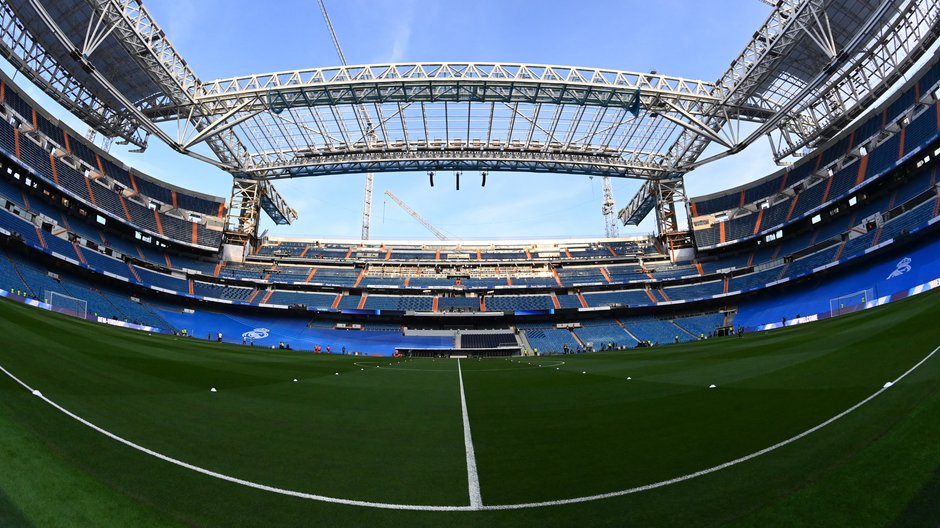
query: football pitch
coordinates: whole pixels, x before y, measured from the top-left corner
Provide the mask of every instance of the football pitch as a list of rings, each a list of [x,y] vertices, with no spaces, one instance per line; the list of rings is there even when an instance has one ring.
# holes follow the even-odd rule
[[[401,359],[323,355],[228,345],[106,327],[2,301],[0,316],[0,526],[441,526],[598,526],[937,525],[940,516],[940,293],[927,293],[883,307],[817,323],[770,332],[615,353],[504,359]]]

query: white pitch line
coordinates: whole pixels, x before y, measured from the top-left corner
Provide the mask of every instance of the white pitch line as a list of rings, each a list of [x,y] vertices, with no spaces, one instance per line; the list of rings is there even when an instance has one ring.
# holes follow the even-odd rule
[[[461,399],[462,416],[464,433],[464,437],[470,505],[472,509],[481,509],[483,506],[472,438],[467,407],[461,368],[460,359],[457,359],[459,383]]]
[[[815,426],[801,433],[763,449],[730,461],[702,470],[667,480],[618,491],[569,499],[504,505],[495,505],[484,507],[488,510],[509,510],[580,503],[617,497],[659,488],[689,480],[722,470],[727,468],[753,459],[797,441],[827,426],[853,412],[877,397],[922,365],[940,349],[940,345],[929,354],[897,378],[888,386],[883,387],[863,400],[842,412]]]
[[[0,365],[0,370],[31,393],[59,411],[88,427],[118,442],[148,455],[195,472],[225,481],[264,491],[305,499],[338,504],[397,510],[426,511],[468,511],[474,509],[468,506],[454,506],[414,505],[376,502],[332,497],[302,492],[261,484],[220,473],[173,458],[137,444],[102,428],[88,421],[66,409],[31,387]]]
[[[372,368],[376,368],[387,371],[412,372],[417,372],[452,373],[452,370],[446,369],[413,368],[391,367],[384,367],[374,362],[355,362],[354,365],[362,367]],[[529,363],[529,366],[521,367],[495,368],[484,368],[482,369],[474,368],[472,372],[500,372],[526,370],[551,367],[559,367],[565,365],[566,361],[556,360],[538,365]]]
[[[481,499],[477,506],[473,505],[473,494],[471,477],[471,505],[456,506],[420,505],[374,502],[325,496],[274,487],[215,472],[162,454],[125,439],[98,426],[65,409],[25,383],[0,365],[0,370],[28,391],[59,411],[88,427],[116,441],[141,452],[178,466],[221,480],[260,490],[303,499],[338,504],[396,510],[427,511],[514,510],[582,503],[628,495],[663,487],[689,480],[725,469],[753,459],[781,448],[815,432],[848,415],[877,397],[917,369],[940,350],[940,345],[893,381],[853,406],[812,428],[797,435],[761,450],[715,466],[671,479],[627,489],[600,494],[558,500],[498,505],[482,505]],[[475,460],[471,457],[472,445],[469,441],[469,431],[460,365],[458,360],[463,412],[468,452],[468,473],[473,459],[473,474],[476,475]],[[479,498],[479,485],[477,481],[477,493]]]

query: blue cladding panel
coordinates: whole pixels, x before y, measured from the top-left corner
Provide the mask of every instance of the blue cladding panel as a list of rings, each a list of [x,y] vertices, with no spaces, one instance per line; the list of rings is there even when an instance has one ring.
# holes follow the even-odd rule
[[[730,194],[702,201],[696,201],[696,210],[699,215],[702,215],[725,211],[739,206],[740,202],[740,192],[733,192]]]
[[[905,134],[904,151],[905,155],[924,145],[935,138],[938,130],[937,125],[938,118],[937,109],[938,104],[934,103],[908,125],[905,130]]]
[[[806,213],[823,204],[822,200],[827,186],[825,181],[822,181],[809,188],[804,190],[799,194],[799,198],[790,218],[791,221],[799,218]]]
[[[900,141],[899,135],[894,135],[876,148],[870,153],[866,173],[866,179],[870,179],[887,169],[894,166],[898,160]]]
[[[886,123],[891,123],[903,113],[910,109],[915,104],[915,88],[911,87],[889,106],[887,110],[887,114]]]

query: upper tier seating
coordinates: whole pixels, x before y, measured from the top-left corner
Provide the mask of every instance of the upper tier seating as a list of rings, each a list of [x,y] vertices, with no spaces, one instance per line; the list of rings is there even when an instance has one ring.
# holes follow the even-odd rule
[[[127,263],[121,260],[103,254],[88,248],[77,247],[76,250],[87,265],[101,272],[108,272],[121,277],[128,277],[130,274]]]
[[[707,298],[723,293],[723,281],[719,280],[702,283],[696,283],[679,286],[666,287],[662,289],[668,299],[672,301],[681,300],[691,300]]]
[[[922,98],[936,88],[940,77],[940,63],[936,63],[927,70],[920,73],[920,78],[886,105],[831,145],[806,156],[793,167],[742,188],[713,197],[693,199],[690,206],[694,218],[727,211],[732,213],[729,220],[717,221],[708,228],[694,230],[694,237],[699,248],[709,248],[720,244],[743,240],[769,232],[814,213],[826,204],[845,198],[855,189],[893,169],[898,163],[940,137],[939,103]],[[867,153],[860,159],[847,156],[856,152],[858,147],[866,143]],[[790,187],[797,192],[793,199],[777,194]],[[910,122],[900,119],[911,112],[916,114]],[[766,209],[761,209],[761,204],[769,200],[772,204]],[[890,134],[886,139],[878,140],[881,132]],[[746,206],[757,211],[741,213]],[[817,181],[809,178],[815,175],[821,179]]]
[[[578,296],[574,295],[557,295],[556,297],[559,302],[559,307],[564,309],[577,308],[581,308],[582,305]]]
[[[193,281],[193,294],[213,298],[243,301],[247,301],[255,290],[252,288],[206,283],[198,281]]]
[[[536,288],[548,288],[556,286],[557,284],[553,277],[509,277],[507,281],[511,281],[513,286],[519,287],[524,286]]]
[[[290,291],[275,290],[266,301],[267,304],[287,305],[296,304],[301,304],[322,309],[329,309],[332,305],[337,295],[330,293],[321,293]],[[259,303],[263,301],[263,297],[254,301]]]
[[[143,283],[178,292],[188,292],[189,288],[188,282],[184,279],[168,275],[137,266],[133,266],[134,271],[140,278]]]
[[[537,310],[549,310],[553,308],[553,304],[549,295],[512,295],[510,296],[494,296],[485,298],[486,308],[487,311],[514,311]]]
[[[646,306],[655,304],[654,300],[649,296],[645,289],[636,290],[609,292],[590,292],[582,294],[589,307],[594,307],[614,305]]]
[[[363,309],[376,310],[403,311],[421,311],[428,312],[432,311],[433,305],[433,298],[429,296],[404,296],[382,295],[368,295]]]
[[[113,179],[122,188],[160,202],[170,207],[194,212],[209,217],[219,217],[223,211],[220,202],[175,189],[136,174],[132,174],[105,155],[96,153],[79,135],[67,132],[59,125],[46,118],[40,109],[33,111],[32,104],[18,94],[16,86],[6,81],[4,88],[4,102],[19,115],[24,123],[31,123],[34,115],[39,132],[22,133],[5,120],[0,121],[0,147],[10,159],[17,159],[33,170],[40,178],[80,199],[90,206],[109,213],[112,217],[141,227],[155,234],[184,243],[217,249],[221,243],[221,232],[206,228],[203,224],[179,219],[170,214],[136,211],[129,216],[120,202],[131,202],[119,196],[117,189],[104,186],[105,180],[93,181],[82,172],[87,169],[75,170],[67,160],[53,157],[51,144],[45,149],[34,142],[39,133],[57,146],[57,151],[63,155],[72,154],[74,159],[84,162],[89,170]]]
[[[455,282],[454,279],[434,277],[412,277],[409,282],[409,286],[413,288],[449,287],[450,286],[454,286]]]

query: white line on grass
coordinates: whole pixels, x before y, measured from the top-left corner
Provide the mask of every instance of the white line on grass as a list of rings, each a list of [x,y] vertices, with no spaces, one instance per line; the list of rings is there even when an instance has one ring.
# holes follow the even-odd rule
[[[888,385],[883,387],[868,397],[844,411],[810,429],[790,438],[751,454],[702,470],[671,479],[632,488],[606,493],[559,500],[499,505],[483,505],[473,506],[473,494],[471,482],[471,506],[451,506],[420,505],[385,503],[339,498],[307,493],[265,485],[219,473],[162,454],[132,442],[106,430],[70,412],[32,388],[0,365],[0,370],[31,393],[66,415],[94,430],[122,444],[169,463],[218,479],[256,489],[304,499],[338,504],[396,510],[432,511],[510,510],[554,506],[587,502],[617,497],[660,488],[710,474],[753,459],[790,444],[825,427],[851,413],[877,397],[917,369],[940,350],[939,346]],[[462,378],[461,374],[461,391],[468,445],[468,471],[470,464],[472,447],[469,443],[469,423],[466,419],[466,407],[463,399]],[[458,373],[460,368],[458,359]]]
[[[168,456],[139,445],[104,429],[86,420],[64,408],[32,388],[0,365],[0,370],[31,393],[66,415],[94,430],[122,444],[164,461],[211,477],[256,489],[304,499],[340,504],[399,510],[440,511],[457,511],[474,509],[468,506],[443,506],[421,505],[395,504],[348,499],[332,497],[295,491],[252,482],[209,470]]]
[[[924,358],[893,381],[890,386],[885,386],[863,400],[842,412],[819,424],[799,434],[758,451],[707,469],[659,482],[618,491],[569,499],[504,505],[495,505],[484,507],[489,510],[505,510],[564,505],[604,499],[627,495],[663,487],[699,477],[751,460],[792,443],[825,427],[851,413],[871,401],[919,367],[940,349],[939,345]]]
[[[518,367],[494,368],[476,368],[470,369],[474,372],[496,372],[515,371],[536,369],[540,368],[557,367],[563,366],[567,362],[560,360],[556,360],[538,364],[527,363],[530,366]],[[357,366],[371,368],[377,368],[381,370],[391,371],[414,372],[433,372],[452,373],[451,369],[414,368],[389,366],[382,366],[375,362],[361,362],[353,362]]]
[[[460,391],[462,415],[464,434],[464,441],[466,453],[466,459],[470,504],[473,509],[479,509],[483,507],[473,444],[465,395],[460,359],[457,359],[458,372]]]

